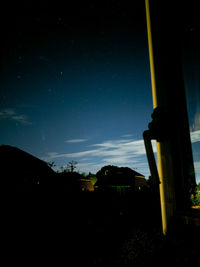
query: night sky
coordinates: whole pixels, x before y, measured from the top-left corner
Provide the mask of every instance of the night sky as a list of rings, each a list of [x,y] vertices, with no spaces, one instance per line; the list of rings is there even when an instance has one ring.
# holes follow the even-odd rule
[[[153,108],[152,100],[144,1],[134,1],[134,5],[125,4],[121,1],[109,1],[99,4],[94,4],[94,1],[71,6],[62,5],[58,0],[55,6],[45,1],[37,5],[35,1],[27,1],[23,4],[17,4],[11,9],[7,5],[3,19],[3,47],[0,83],[0,125],[1,129],[0,138],[0,144],[7,144],[15,146],[49,162],[55,161],[56,170],[73,160],[78,161],[77,170],[81,172],[96,172],[102,167],[109,164],[120,166],[128,166],[143,174],[148,178],[149,172],[142,136],[143,131],[147,129]]]

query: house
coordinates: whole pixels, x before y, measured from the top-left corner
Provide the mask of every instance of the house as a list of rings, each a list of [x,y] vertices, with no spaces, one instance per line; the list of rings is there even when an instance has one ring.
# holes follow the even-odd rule
[[[144,182],[146,182],[145,177],[141,174],[127,167],[120,167],[108,165],[108,166],[103,167],[96,175],[98,180],[97,181],[95,185],[95,189],[100,191],[115,192],[121,194],[123,194],[129,192],[138,191],[142,189],[142,187],[148,185]]]
[[[0,159],[1,167],[0,171],[1,183],[9,188],[17,188],[19,189],[25,187],[27,188],[34,184],[38,184],[43,183],[52,177],[55,173],[48,165],[47,163],[20,149],[19,148],[7,145],[0,145]]]
[[[135,178],[135,191],[143,191],[147,189],[149,187],[146,179],[144,178],[146,177],[138,173],[136,173]]]
[[[84,177],[80,179],[81,185],[81,190],[84,191],[90,191],[90,192],[94,191],[94,186],[91,181],[90,179],[86,178],[84,178]]]

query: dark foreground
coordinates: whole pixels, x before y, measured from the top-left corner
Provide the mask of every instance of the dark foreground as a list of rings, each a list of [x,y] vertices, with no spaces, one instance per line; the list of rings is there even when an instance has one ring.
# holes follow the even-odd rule
[[[43,195],[38,193],[22,195],[4,199],[4,205],[5,209],[2,216],[3,225],[1,233],[2,239],[3,251],[2,255],[5,257],[7,265],[11,263],[29,266],[35,264],[58,266],[71,266],[85,264],[92,266],[143,266],[153,264],[162,264],[162,266],[168,266],[172,264],[190,265],[196,262],[199,256],[199,230],[191,226],[184,226],[172,229],[167,237],[163,237],[161,233],[159,207],[157,197],[147,193],[138,193],[134,195],[125,196],[98,194],[93,192],[74,195],[68,197],[51,193]]]

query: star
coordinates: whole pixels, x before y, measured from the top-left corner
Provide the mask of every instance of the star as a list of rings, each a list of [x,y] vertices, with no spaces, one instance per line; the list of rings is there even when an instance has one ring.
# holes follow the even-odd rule
[[[58,24],[62,23],[62,18],[60,16],[57,21],[57,25]]]

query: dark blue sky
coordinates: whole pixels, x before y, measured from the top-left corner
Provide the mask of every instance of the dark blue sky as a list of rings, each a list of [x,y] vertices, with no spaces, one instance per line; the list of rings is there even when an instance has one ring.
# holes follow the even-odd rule
[[[144,4],[142,0],[133,6],[122,4],[122,1],[106,1],[111,4],[99,6],[91,3],[86,6],[73,7],[62,9],[46,8],[42,3],[39,9],[32,4],[20,8],[13,14],[8,10],[4,39],[3,62],[1,70],[0,112],[1,138],[1,144],[8,144],[16,146],[38,157],[48,161],[54,161],[58,168],[66,165],[69,161],[74,160],[78,161],[77,169],[81,172],[97,172],[102,166],[110,164],[134,168],[148,177],[149,173],[142,137],[143,131],[147,129],[152,111],[152,100]]]

